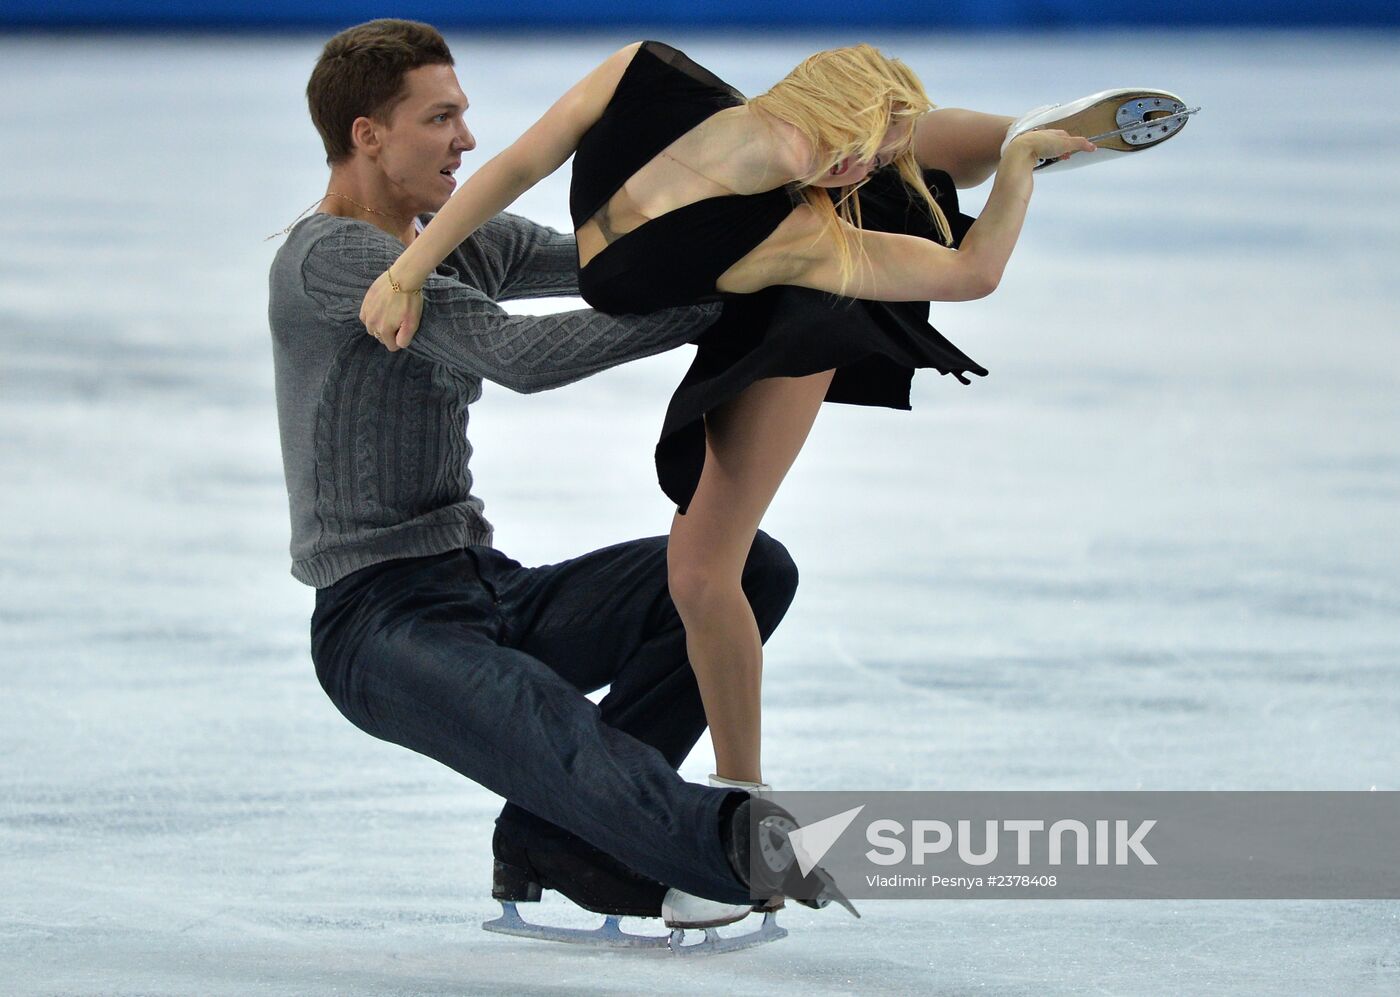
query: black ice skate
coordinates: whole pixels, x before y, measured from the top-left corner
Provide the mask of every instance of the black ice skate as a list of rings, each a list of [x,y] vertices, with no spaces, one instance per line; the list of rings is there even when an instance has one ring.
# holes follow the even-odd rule
[[[502,904],[502,915],[481,925],[486,930],[515,936],[612,949],[663,951],[682,956],[730,952],[781,939],[788,933],[776,923],[774,912],[765,908],[761,925],[755,930],[725,937],[717,927],[742,920],[750,911],[750,906],[722,904],[685,894],[632,872],[610,856],[573,837],[531,835],[528,847],[517,842],[517,836],[497,829],[493,841],[494,856],[492,896]],[[532,923],[519,916],[518,903],[538,902],[544,889],[554,889],[584,909],[604,915],[603,925],[589,929]],[[621,917],[661,918],[670,931],[668,935],[641,934],[622,930]],[[701,941],[687,941],[686,929],[701,929]]]

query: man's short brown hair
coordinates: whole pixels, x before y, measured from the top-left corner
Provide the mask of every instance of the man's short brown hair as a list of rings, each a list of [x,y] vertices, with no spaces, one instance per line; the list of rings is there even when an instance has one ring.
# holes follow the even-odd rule
[[[307,99],[312,120],[321,136],[330,166],[343,162],[352,155],[351,125],[360,116],[386,119],[404,96],[404,76],[411,70],[424,65],[455,64],[449,49],[439,31],[424,23],[396,19],[378,19],[346,29],[327,41],[307,84]]]

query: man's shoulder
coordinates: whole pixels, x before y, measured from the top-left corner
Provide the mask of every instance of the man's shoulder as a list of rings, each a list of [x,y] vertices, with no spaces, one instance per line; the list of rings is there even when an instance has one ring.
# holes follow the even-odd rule
[[[279,326],[302,331],[310,321],[328,321],[334,327],[357,320],[360,302],[373,279],[394,261],[403,246],[372,224],[320,212],[306,217],[293,226],[271,262],[269,276],[269,314],[275,332]]]
[[[401,243],[374,225],[354,219],[318,212],[298,222],[290,231],[271,264],[271,279],[275,291],[280,282],[286,290],[298,289],[348,293],[357,289],[362,296],[366,284],[389,266],[404,249]]]
[[[279,256],[304,256],[313,251],[332,251],[364,246],[384,246],[394,248],[401,252],[403,247],[391,236],[376,226],[357,219],[318,212],[301,220],[292,228],[279,252]]]

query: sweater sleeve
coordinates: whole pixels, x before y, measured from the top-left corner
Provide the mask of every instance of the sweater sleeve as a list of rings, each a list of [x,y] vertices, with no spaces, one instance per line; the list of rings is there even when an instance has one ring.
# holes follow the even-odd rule
[[[437,271],[423,285],[423,319],[408,352],[432,362],[489,380],[519,392],[534,392],[560,386],[628,361],[654,355],[695,340],[718,314],[719,305],[692,306],[639,315],[611,316],[588,309],[541,316],[507,314],[482,290],[463,282],[457,274]],[[306,290],[330,322],[364,334],[358,316],[361,302],[370,285],[403,251],[394,239],[368,226],[342,226],[320,237],[310,247],[301,270]]]
[[[575,238],[511,213],[500,213],[460,246],[461,263],[465,264],[464,280],[481,289],[496,301],[578,294],[578,264]]]

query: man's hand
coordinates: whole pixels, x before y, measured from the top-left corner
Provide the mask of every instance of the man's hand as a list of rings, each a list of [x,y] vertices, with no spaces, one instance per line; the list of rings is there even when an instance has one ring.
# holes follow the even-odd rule
[[[393,291],[387,272],[380,275],[371,286],[364,299],[360,311],[360,319],[369,333],[381,342],[391,352],[406,348],[411,342],[420,322],[422,310],[422,294],[417,292]]]

